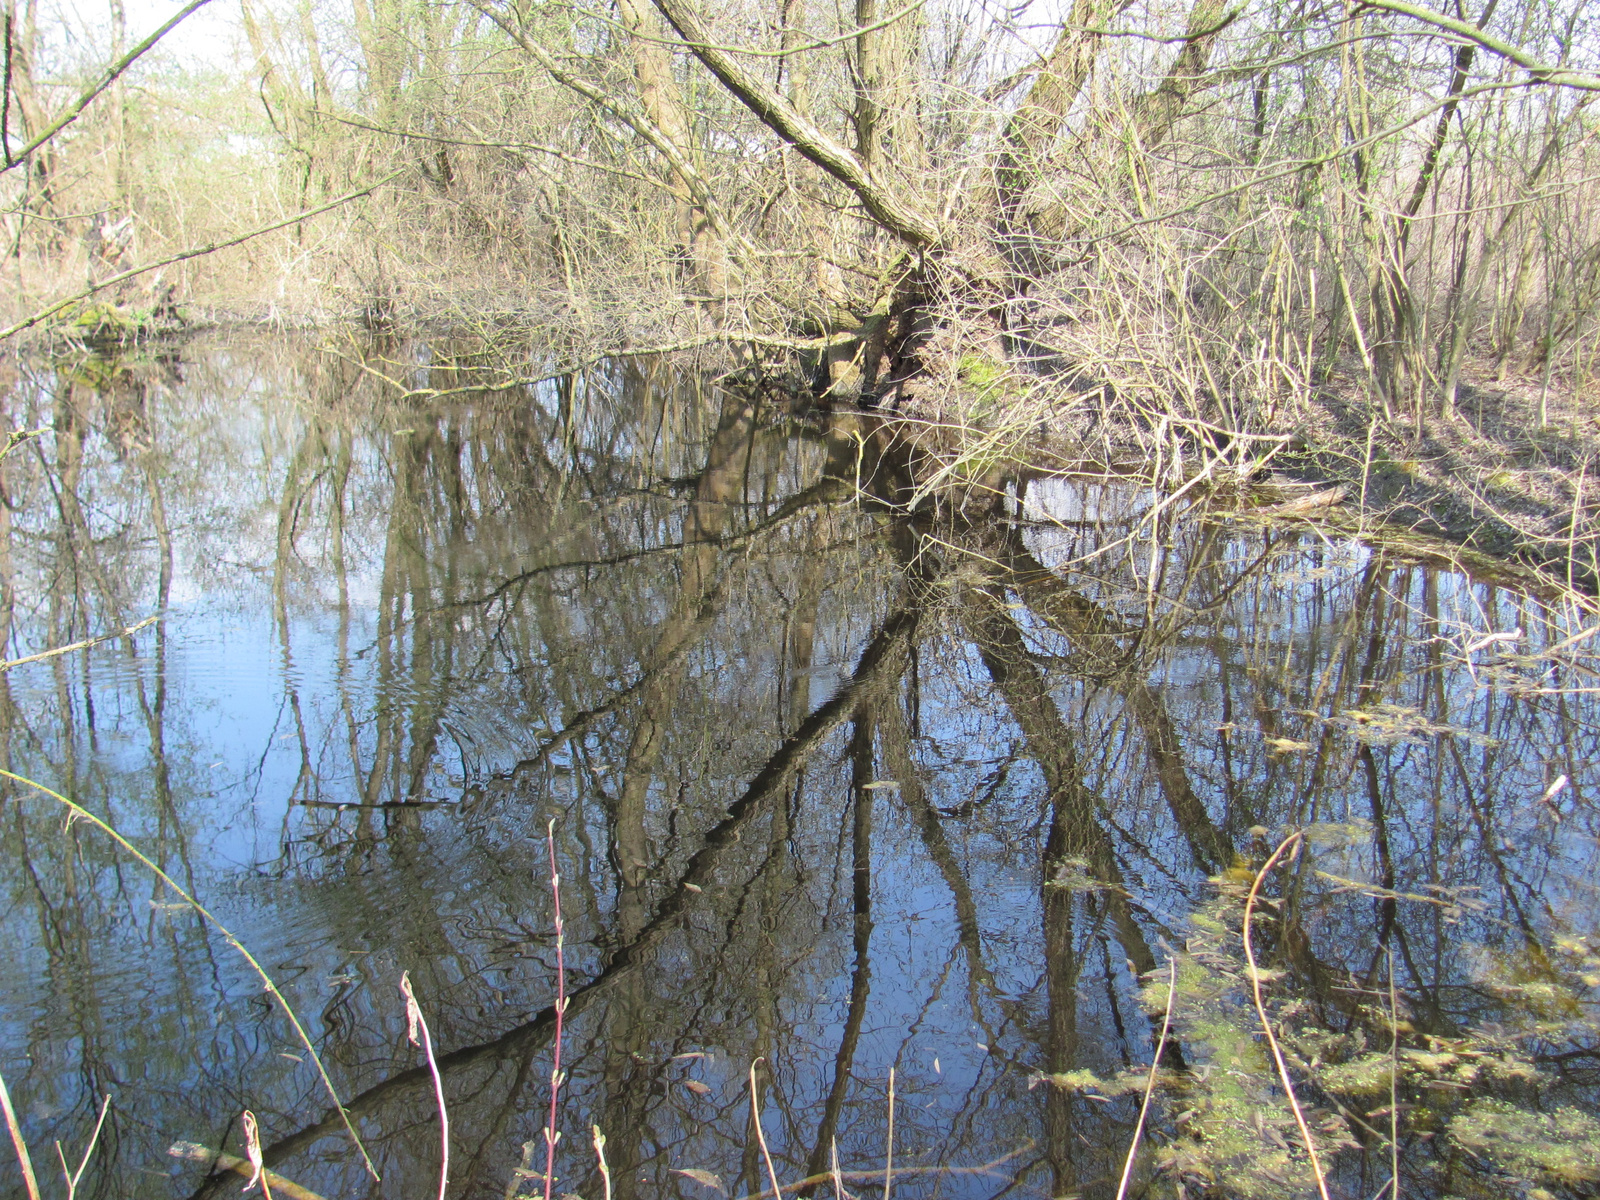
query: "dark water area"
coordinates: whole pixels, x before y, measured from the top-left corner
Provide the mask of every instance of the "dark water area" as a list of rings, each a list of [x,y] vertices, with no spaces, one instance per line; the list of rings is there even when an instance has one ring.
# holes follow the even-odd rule
[[[5,656],[13,660],[158,619],[132,633],[0,672],[0,766],[66,794],[106,820],[209,908],[276,980],[320,1054],[383,1181],[367,1176],[294,1029],[229,941],[103,834],[21,784],[0,793],[0,1065],[48,1194],[64,1194],[51,1141],[81,1149],[105,1094],[112,1105],[79,1196],[219,1196],[243,1185],[167,1155],[178,1140],[242,1153],[241,1111],[257,1115],[273,1169],[322,1196],[434,1196],[441,1157],[432,1083],[408,1035],[400,978],[408,972],[438,1051],[451,1124],[450,1195],[540,1195],[550,1085],[557,958],[546,832],[559,865],[567,993],[556,1192],[601,1197],[590,1130],[603,1130],[613,1196],[715,1200],[768,1187],[750,1116],[752,1062],[767,1144],[785,1185],[839,1165],[852,1195],[880,1196],[892,1110],[894,1197],[1113,1197],[1140,1098],[1044,1078],[1142,1074],[1155,1052],[1166,963],[1217,903],[1213,875],[1248,882],[1283,835],[1307,829],[1304,853],[1265,885],[1283,919],[1260,943],[1299,1019],[1350,1039],[1375,1008],[1407,1014],[1408,1039],[1503,1027],[1557,966],[1550,945],[1596,932],[1598,716],[1582,613],[1304,528],[1264,527],[1119,483],[1019,476],[956,511],[908,520],[890,505],[913,468],[867,417],[804,413],[661,366],[627,362],[496,392],[474,391],[424,343],[387,348],[388,363],[283,343],[191,345],[170,361],[34,363],[5,384],[7,427],[41,432],[1,462]],[[1427,1089],[1436,1118],[1405,1142],[1402,1195],[1492,1194],[1497,1167],[1446,1148],[1450,1115],[1497,1085],[1487,1077]],[[1541,1075],[1532,1092],[1592,1113],[1599,1060],[1569,1004],[1525,1050]],[[1332,1173],[1334,1195],[1371,1197],[1388,1183],[1391,1149],[1358,1130]],[[1220,1034],[1180,1020],[1165,1065],[1205,1077],[1232,1071]],[[1147,1133],[1152,1155],[1183,1142],[1182,1101],[1156,1100]],[[1388,1084],[1332,1123],[1389,1131]],[[1135,1196],[1201,1186],[1140,1167]],[[399,399],[379,372],[426,393]],[[9,1160],[0,1187],[24,1194]]]

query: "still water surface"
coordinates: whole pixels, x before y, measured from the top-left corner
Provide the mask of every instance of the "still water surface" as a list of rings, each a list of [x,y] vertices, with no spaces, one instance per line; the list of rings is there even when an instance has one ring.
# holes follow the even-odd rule
[[[1023,478],[948,520],[904,522],[882,505],[904,467],[860,418],[798,416],[696,376],[623,364],[501,392],[468,391],[427,344],[386,348],[425,394],[401,400],[354,356],[266,343],[188,346],[180,360],[22,368],[4,392],[8,428],[44,431],[4,460],[4,654],[12,659],[159,618],[133,634],[0,673],[2,765],[82,801],[192,890],[270,971],[307,1026],[384,1180],[366,1178],[293,1031],[233,947],[106,838],[19,786],[0,799],[0,1064],[44,1175],[52,1138],[80,1147],[106,1093],[111,1115],[80,1195],[185,1196],[217,1189],[166,1149],[180,1139],[241,1153],[240,1111],[254,1110],[278,1171],[324,1196],[431,1196],[440,1158],[431,1085],[407,1039],[400,975],[408,971],[440,1052],[452,1123],[451,1194],[497,1197],[543,1189],[516,1168],[542,1165],[557,965],[546,835],[559,863],[568,993],[557,1191],[599,1196],[589,1130],[602,1129],[616,1197],[737,1198],[767,1186],[748,1111],[752,1060],[772,1158],[785,1182],[827,1169],[832,1145],[853,1192],[880,1194],[893,1072],[896,1197],[1111,1196],[1138,1105],[1037,1083],[1042,1073],[1143,1069],[1156,1041],[1138,982],[1184,941],[1213,874],[1255,863],[1288,828],[1333,829],[1299,898],[1303,936],[1290,964],[1323,1010],[1394,972],[1416,1022],[1456,1029],[1493,1016],[1483,967],[1557,931],[1595,929],[1597,712],[1582,663],[1547,651],[1582,628],[1566,610],[1301,528],[1260,528],[1107,483]],[[1350,1167],[1339,1186],[1370,1196],[1387,1175]],[[1386,903],[1338,879],[1449,901]],[[1420,1159],[1406,1195],[1441,1186]]]

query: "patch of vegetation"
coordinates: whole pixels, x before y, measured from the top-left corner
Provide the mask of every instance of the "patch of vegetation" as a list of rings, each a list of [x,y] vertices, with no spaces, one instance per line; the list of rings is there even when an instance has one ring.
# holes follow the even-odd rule
[[[1020,400],[1027,393],[1022,380],[1008,363],[982,353],[966,352],[958,360],[957,375],[962,384],[965,395],[964,411],[967,419],[979,423],[988,422],[1004,411],[1006,407]]]
[[[1243,862],[1215,880],[1215,898],[1192,915],[1172,984],[1165,969],[1149,976],[1142,1000],[1158,1021],[1167,1010],[1186,1062],[1158,1073],[1158,1088],[1168,1116],[1154,1131],[1144,1159],[1152,1196],[1253,1200],[1317,1194],[1316,1166],[1320,1164],[1331,1196],[1371,1196],[1399,1164],[1398,1194],[1445,1194],[1460,1200],[1514,1197],[1561,1200],[1600,1195],[1600,1096],[1591,1067],[1600,1063],[1600,952],[1592,938],[1555,935],[1511,956],[1480,948],[1481,986],[1497,1006],[1492,1014],[1462,1028],[1420,1029],[1422,999],[1389,982],[1336,978],[1316,960],[1300,916],[1312,901],[1350,902],[1337,894],[1279,896],[1265,879],[1255,906],[1252,938],[1261,968],[1253,974],[1244,950],[1243,918],[1257,865]],[[1252,995],[1259,981],[1263,1007],[1293,1082],[1292,1095],[1283,1087]],[[1050,1078],[1051,1083],[1116,1092],[1121,1082]],[[1312,1137],[1308,1146],[1294,1114],[1297,1103]],[[1316,875],[1302,862],[1298,880]]]
[[[165,301],[142,307],[123,305],[105,301],[88,301],[74,309],[61,325],[62,332],[75,341],[94,347],[108,347],[132,345],[183,326],[184,320],[175,306]]]

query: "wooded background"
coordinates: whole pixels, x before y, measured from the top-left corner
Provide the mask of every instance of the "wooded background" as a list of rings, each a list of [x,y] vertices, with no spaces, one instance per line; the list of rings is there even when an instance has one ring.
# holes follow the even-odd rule
[[[446,316],[466,324],[510,317],[569,354],[727,338],[754,349],[825,345],[830,385],[841,394],[963,396],[963,418],[1020,399],[1014,364],[1029,359],[1077,394],[1248,438],[1283,429],[1285,409],[1342,363],[1362,372],[1391,415],[1450,414],[1463,378],[1532,371],[1582,390],[1594,377],[1600,262],[1592,108],[1600,46],[1595,3],[1518,0],[1436,11],[1395,0],[1353,5],[1259,0],[1087,0],[1006,8],[947,0],[857,0],[856,4],[447,0],[241,1],[234,46],[151,50],[42,147],[21,155],[133,42],[121,1],[68,16],[33,0],[6,0],[4,233],[14,313],[125,268],[271,224],[386,180],[371,196],[166,272],[184,297],[251,303],[274,316]]]

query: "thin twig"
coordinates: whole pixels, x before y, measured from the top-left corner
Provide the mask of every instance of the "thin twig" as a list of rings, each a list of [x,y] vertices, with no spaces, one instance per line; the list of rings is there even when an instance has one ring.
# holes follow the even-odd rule
[[[598,1168],[602,1178],[603,1188],[603,1200],[612,1200],[612,1182],[604,1151],[607,1140],[598,1125],[592,1125],[592,1139],[597,1158]]]
[[[892,1177],[892,1167],[894,1132],[895,1102],[895,1070],[891,1066],[888,1077],[888,1107],[883,1194],[884,1200],[890,1200]]]
[[[996,1176],[1003,1165],[1031,1151],[1035,1144],[1030,1141],[986,1163],[970,1166],[900,1167],[896,1173],[901,1178],[932,1176]],[[831,1169],[782,1185],[782,1194],[794,1193],[834,1180],[836,1187],[843,1192],[844,1200],[852,1200],[850,1193],[842,1188],[844,1183],[881,1184],[882,1172],[875,1170],[841,1171],[836,1160]],[[761,1191],[746,1194],[737,1200],[769,1200],[774,1194],[770,1187]]]
[[[103,1099],[94,1129],[82,1155],[76,1171],[70,1171],[60,1141],[55,1142],[56,1150],[62,1166],[63,1174],[67,1187],[67,1200],[74,1200],[77,1187],[92,1155],[109,1111],[111,1097],[108,1093]]]
[[[28,1149],[22,1134],[3,1075],[0,1075],[0,1104],[20,1165],[30,1200],[40,1200],[40,1192]]]
[[[91,647],[106,641],[128,636],[145,628],[159,619],[158,613],[120,631],[108,633],[12,660],[0,660],[0,671],[8,670],[14,667],[47,659]]]
[[[4,445],[0,447],[0,461],[2,461],[26,442],[50,432],[49,428],[40,428],[32,430],[19,430],[10,432]]]
[[[760,1056],[750,1063],[749,1076],[751,1118],[754,1129],[763,1157],[774,1197],[781,1196],[782,1192],[762,1127],[760,1104],[756,1080],[756,1065],[764,1060]]]
[[[553,908],[556,956],[556,999],[554,1007],[554,1027],[550,1098],[546,1127],[544,1132],[547,1152],[544,1180],[544,1200],[551,1200],[554,1180],[554,1164],[555,1148],[560,1135],[557,1125],[558,1100],[562,1080],[561,1060],[564,1014],[567,1006],[564,955],[564,927],[560,899],[560,882],[554,840],[554,822],[553,818],[547,824],[547,845]]]
[[[1321,1200],[1330,1200],[1325,1177],[1315,1143],[1294,1089],[1285,1060],[1263,1004],[1260,974],[1253,951],[1251,927],[1255,904],[1263,881],[1282,855],[1292,846],[1298,847],[1303,834],[1297,830],[1281,843],[1263,865],[1253,881],[1244,909],[1243,945],[1250,976],[1253,1001],[1276,1066],[1279,1077],[1305,1146]]]
[[[1390,1200],[1400,1200],[1399,1183],[1399,1151],[1398,1144],[1399,1120],[1398,1079],[1399,1074],[1398,1051],[1398,1007],[1394,976],[1394,956],[1392,947],[1387,949],[1387,967],[1391,1022],[1390,1081],[1390,1149],[1391,1167]]]
[[[215,1151],[195,1143],[177,1142],[168,1148],[168,1154],[175,1158],[210,1165],[220,1169],[233,1171],[247,1178],[252,1175],[252,1166],[248,1160],[232,1155]],[[324,1200],[320,1195],[269,1169],[263,1167],[262,1178],[270,1184],[277,1194],[290,1200]]]
[[[1124,1200],[1152,1098],[1158,1071],[1169,1031],[1175,995],[1177,975],[1177,959],[1175,954],[1169,958],[1170,979],[1162,1025],[1147,1081],[1138,1117],[1116,1195],[1116,1200]]]
[[[414,1046],[420,1045],[423,1049],[433,1081],[441,1128],[441,1163],[438,1198],[444,1200],[447,1186],[449,1162],[449,1124],[441,1075],[437,1064],[430,1033],[407,972],[402,972],[400,990],[405,1000],[409,1041]]]

